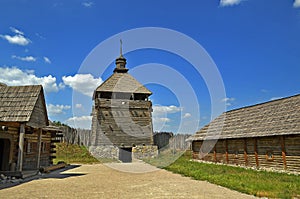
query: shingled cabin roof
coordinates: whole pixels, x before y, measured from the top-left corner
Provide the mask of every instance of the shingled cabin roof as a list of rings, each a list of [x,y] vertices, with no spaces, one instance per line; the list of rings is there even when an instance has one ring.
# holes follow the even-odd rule
[[[193,136],[188,140],[193,140],[216,139],[212,137],[221,133],[217,139],[243,138],[250,137],[259,137],[266,136],[283,135],[300,134],[300,94],[293,96],[284,98],[238,109],[229,111],[224,113],[218,117],[209,124],[205,126],[201,129]]]
[[[115,92],[132,93],[145,94],[150,95],[153,93],[150,91],[144,86],[140,83],[133,77],[130,74],[126,73],[118,73],[116,72],[100,85],[96,90],[96,91],[105,92]]]
[[[48,119],[44,97],[42,85],[19,86],[7,86],[3,84],[0,84],[0,122],[29,122],[32,116],[35,107],[38,102],[39,97],[41,97],[41,103],[45,113],[45,118],[40,118],[44,121],[46,121],[46,125],[48,125]]]

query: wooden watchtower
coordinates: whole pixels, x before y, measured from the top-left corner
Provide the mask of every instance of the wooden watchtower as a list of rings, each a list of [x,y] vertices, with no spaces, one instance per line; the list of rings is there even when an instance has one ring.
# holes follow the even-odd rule
[[[92,115],[92,130],[91,145],[98,148],[96,156],[105,158],[113,156],[113,158],[117,158],[123,161],[127,161],[127,159],[131,159],[131,155],[132,147],[141,146],[153,145],[152,112],[152,104],[148,97],[153,93],[144,86],[128,73],[128,69],[126,67],[126,59],[123,57],[121,49],[120,55],[115,62],[116,66],[112,75],[97,88],[94,92],[93,99],[94,103]],[[126,155],[127,151],[130,155]]]

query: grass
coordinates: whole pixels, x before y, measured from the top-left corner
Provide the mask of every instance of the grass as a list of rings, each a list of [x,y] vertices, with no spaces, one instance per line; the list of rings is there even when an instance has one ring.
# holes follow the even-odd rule
[[[89,153],[88,149],[84,146],[75,145],[63,143],[57,143],[56,146],[56,157],[53,161],[55,165],[56,164],[61,161],[62,161],[69,164],[75,163],[82,164],[103,163],[110,162],[113,160],[107,159],[99,159],[99,160],[94,157]]]
[[[167,150],[160,151],[158,157],[156,158],[150,158],[144,159],[142,160],[150,164],[159,168],[164,168],[176,161],[178,158],[182,156],[184,152],[182,151],[178,151],[169,149],[165,149]]]
[[[177,151],[166,150],[166,151],[161,152],[158,158],[150,159],[146,159],[145,161],[151,164],[164,169],[190,177],[197,180],[203,180],[234,190],[244,193],[261,197],[276,198],[300,198],[300,176],[283,173],[268,172],[264,171],[259,171],[237,167],[222,165],[210,164],[190,161],[190,154]],[[111,162],[111,159],[102,159],[98,160],[92,156],[90,154],[86,147],[75,145],[68,145],[64,143],[58,143],[56,146],[57,153],[56,154],[57,158],[54,161],[54,163],[61,161],[68,163],[76,163],[85,164],[98,163]]]
[[[261,197],[276,198],[300,198],[300,176],[289,174],[263,171],[259,171],[237,167],[222,165],[210,164],[190,161],[190,154],[185,154],[168,166],[164,167],[164,169],[190,177],[197,180],[203,180],[231,189],[244,193]],[[165,156],[160,156],[162,162],[164,157],[165,159],[166,154],[163,155]],[[160,162],[157,159],[156,162]]]

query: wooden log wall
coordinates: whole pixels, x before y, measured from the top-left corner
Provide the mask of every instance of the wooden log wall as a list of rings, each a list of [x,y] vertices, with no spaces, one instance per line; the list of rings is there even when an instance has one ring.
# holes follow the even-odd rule
[[[37,169],[38,163],[37,165],[38,157],[38,133],[39,129],[35,129],[32,134],[25,134],[24,156],[23,167],[24,170],[32,170]],[[43,132],[41,136],[41,142],[40,149],[41,147],[40,158],[40,162],[39,166],[41,167],[43,166],[47,166],[51,164],[51,144],[52,136],[50,132]],[[27,148],[30,147],[30,149]]]
[[[1,133],[0,137],[5,139],[9,139],[10,141],[10,152],[8,162],[9,171],[14,163],[15,167],[12,169],[16,169],[18,157],[18,152],[19,134],[19,128],[17,124],[16,125],[10,126],[8,127],[7,131]],[[7,126],[7,124],[2,124],[5,126]]]
[[[26,126],[24,138],[23,162],[22,166],[22,170],[28,170],[37,169],[37,166],[48,166],[51,162],[51,158],[50,158],[52,154],[51,149],[51,142],[52,136],[50,132],[43,132],[41,139],[42,144],[41,148],[40,165],[37,164],[38,154],[38,133],[41,129],[33,129]],[[18,159],[19,143],[19,134],[20,128],[17,124],[13,124],[9,126],[5,124],[9,128],[5,132],[6,137],[9,137],[10,141],[10,146],[11,150],[9,160],[9,170],[16,170],[17,163]],[[12,167],[15,165],[15,168]]]
[[[246,140],[247,161],[246,166],[250,167],[254,167],[258,166],[256,164],[256,157],[255,153],[256,155],[255,148],[256,148],[255,145],[256,142],[255,139],[251,138],[244,139]]]
[[[242,139],[229,139],[227,143],[228,147],[228,164],[241,165],[245,165],[244,154],[244,140]]]
[[[284,140],[285,140],[286,159],[286,164],[287,170],[299,172],[300,170],[300,135],[296,135],[292,136],[286,136]]]
[[[199,156],[201,146],[203,145],[203,141],[193,141],[192,145],[193,157],[195,159],[201,159],[205,161],[218,162],[227,164],[244,166],[248,167],[259,168],[263,168],[275,170],[284,170],[294,172],[300,172],[300,135],[293,135],[283,136],[278,136],[261,137],[253,138],[231,139],[223,140],[219,140],[209,153],[204,157]],[[207,142],[209,146],[209,141],[204,141]]]
[[[46,126],[48,122],[47,114],[46,111],[43,97],[42,97],[41,93],[40,93],[37,101],[33,110],[32,115],[31,114],[30,120],[27,124],[30,126],[34,126],[38,127],[42,126]]]
[[[153,136],[154,145],[155,145],[159,148],[157,149],[162,149],[166,147],[168,147],[170,138],[173,136],[173,133],[169,132],[155,132]]]
[[[272,137],[264,137],[257,139],[257,147],[259,167],[268,168],[272,168],[277,170],[281,170],[284,169],[282,155],[281,151],[280,136],[274,136]]]
[[[216,158],[216,162],[225,163],[227,163],[228,160],[226,158],[226,147],[227,149],[226,144],[227,144],[225,140],[220,140],[220,142],[217,142],[215,146]]]
[[[187,134],[175,134],[174,136],[170,137],[169,142],[169,147],[170,149],[181,150],[185,150],[190,149],[190,142],[187,142],[186,139],[187,139],[191,136]]]
[[[150,101],[119,100],[97,99],[95,102],[95,106],[93,110],[92,138],[91,143],[95,145],[106,145],[113,144],[118,146],[122,146],[131,147],[135,145],[152,145],[153,143],[151,111],[152,111],[151,107],[152,105]],[[106,136],[109,139],[105,139]]]

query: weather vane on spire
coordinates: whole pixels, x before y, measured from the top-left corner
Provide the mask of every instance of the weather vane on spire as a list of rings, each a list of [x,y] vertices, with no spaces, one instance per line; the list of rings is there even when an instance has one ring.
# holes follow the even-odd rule
[[[122,39],[120,39],[120,57],[124,56],[122,54]]]

